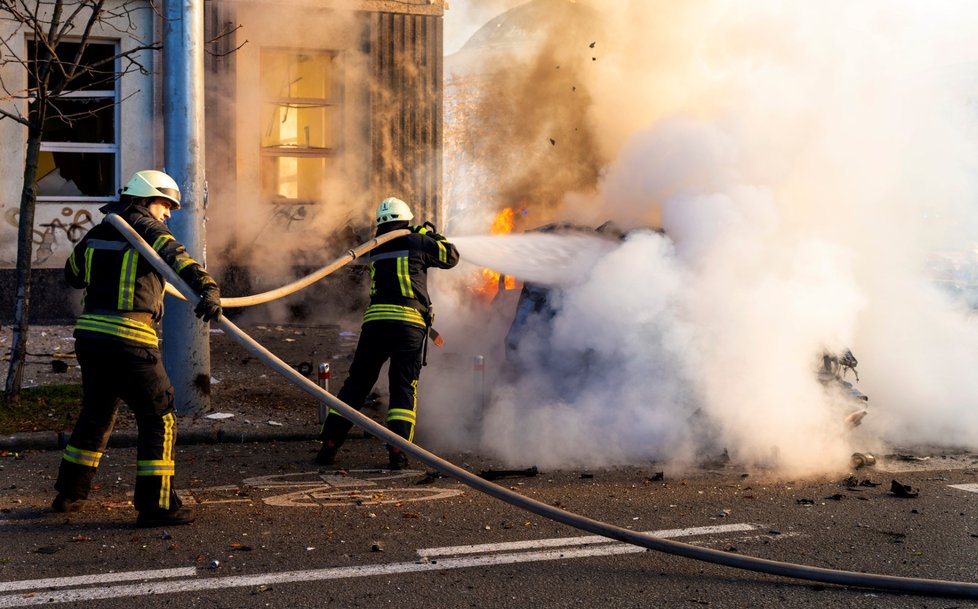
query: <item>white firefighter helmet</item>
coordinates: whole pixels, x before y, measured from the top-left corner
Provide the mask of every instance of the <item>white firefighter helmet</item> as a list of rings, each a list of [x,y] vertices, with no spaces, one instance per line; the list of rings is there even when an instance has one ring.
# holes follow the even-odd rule
[[[411,221],[414,217],[410,207],[404,201],[395,197],[387,197],[378,205],[376,216],[376,223],[379,225],[387,222],[396,221]]]
[[[160,197],[168,199],[172,204],[171,209],[175,210],[180,208],[180,192],[179,187],[172,177],[163,172],[155,170],[143,170],[135,173],[123,188],[121,194],[130,196],[134,198],[147,198]]]

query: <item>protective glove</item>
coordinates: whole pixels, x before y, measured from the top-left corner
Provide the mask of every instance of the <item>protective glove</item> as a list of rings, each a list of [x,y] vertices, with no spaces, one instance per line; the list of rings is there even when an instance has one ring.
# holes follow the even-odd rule
[[[161,299],[152,314],[152,319],[155,323],[159,323],[162,320],[164,312],[164,305]]]
[[[420,234],[428,234],[437,233],[436,228],[432,222],[426,221],[423,224],[410,226],[408,228],[413,232]]]
[[[420,234],[426,235],[438,241],[446,240],[444,236],[438,233],[434,224],[426,220],[422,225],[410,226],[409,229],[413,232]]]
[[[194,310],[195,315],[205,322],[208,322],[215,319],[219,320],[222,314],[222,308],[220,302],[220,295],[219,290],[216,286],[212,286],[203,290],[200,300]]]

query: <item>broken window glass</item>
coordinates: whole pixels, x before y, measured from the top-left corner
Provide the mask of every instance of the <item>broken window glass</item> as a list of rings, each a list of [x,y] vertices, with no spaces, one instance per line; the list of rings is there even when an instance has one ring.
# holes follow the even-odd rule
[[[54,69],[47,90],[57,95],[51,102],[44,124],[37,180],[37,196],[39,201],[94,201],[115,200],[118,192],[118,107],[116,54],[118,46],[113,42],[89,42],[81,56],[80,66],[86,66],[68,83],[64,82],[61,70]],[[28,40],[28,84],[33,90],[37,88],[36,74],[41,62],[47,61],[42,50]],[[73,60],[81,47],[78,42],[63,42],[57,46],[57,55],[66,65]]]
[[[260,144],[261,148],[261,178],[263,199],[279,203],[317,203],[323,200],[324,181],[338,147],[339,97],[334,54],[326,51],[306,51],[266,48],[261,51],[261,83],[262,99]]]

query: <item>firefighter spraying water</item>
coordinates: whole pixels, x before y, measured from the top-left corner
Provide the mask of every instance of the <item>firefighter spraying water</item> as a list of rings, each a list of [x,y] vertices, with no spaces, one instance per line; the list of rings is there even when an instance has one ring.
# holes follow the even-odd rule
[[[427,270],[432,267],[446,269],[454,267],[459,261],[458,250],[429,223],[411,226],[414,216],[409,206],[400,199],[388,197],[379,204],[376,215],[377,235],[408,228],[411,233],[380,246],[370,254],[370,303],[364,314],[361,333],[349,374],[338,394],[339,399],[357,409],[361,409],[385,362],[390,359],[389,374],[390,402],[385,420],[388,428],[409,441],[413,439],[415,429],[418,385],[434,314],[427,287]],[[316,458],[318,464],[331,466],[352,425],[335,410],[329,410],[320,435],[323,445]],[[404,469],[408,459],[399,448],[388,446],[389,466],[393,469]]]

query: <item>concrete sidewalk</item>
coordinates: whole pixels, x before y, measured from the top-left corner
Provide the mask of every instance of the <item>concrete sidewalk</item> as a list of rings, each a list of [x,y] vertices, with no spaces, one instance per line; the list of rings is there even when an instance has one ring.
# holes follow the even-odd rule
[[[234,444],[289,441],[307,441],[316,440],[318,436],[318,429],[301,429],[249,430],[214,428],[209,429],[197,428],[192,425],[182,429],[178,418],[177,431],[177,445],[234,443]],[[27,450],[61,450],[67,445],[70,432],[43,431],[18,433],[0,436],[0,450],[16,452]],[[132,447],[136,445],[137,435],[136,431],[116,431],[111,436],[108,444],[108,448]]]
[[[320,405],[311,397],[243,350],[220,330],[210,330],[211,369],[211,390],[209,407],[201,414],[177,414],[177,445],[315,440],[320,427],[318,420]],[[345,376],[357,339],[356,331],[337,325],[270,324],[249,326],[249,331],[257,336],[293,367],[329,362],[335,379]],[[80,369],[72,358],[74,344],[72,324],[29,327],[29,343],[33,352],[44,355],[28,358],[24,388],[56,384],[81,384]],[[12,451],[33,450],[61,450],[69,439],[71,422],[57,430],[0,434],[0,450]],[[137,434],[134,416],[126,405],[122,405],[108,447],[135,447]],[[0,327],[0,352],[11,341],[10,327]],[[56,358],[67,363],[67,368],[55,372],[51,362]],[[38,423],[55,428],[61,426],[53,420],[49,426],[43,412],[38,414]]]

